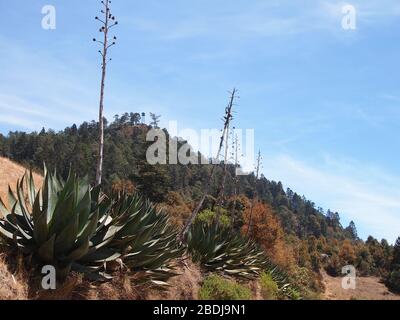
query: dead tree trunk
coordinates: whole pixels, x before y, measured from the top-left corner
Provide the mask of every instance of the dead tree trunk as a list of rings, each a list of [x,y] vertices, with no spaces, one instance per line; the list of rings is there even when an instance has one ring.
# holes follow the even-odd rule
[[[181,241],[184,242],[192,224],[201,209],[204,202],[206,198],[209,193],[213,179],[215,174],[215,170],[218,164],[212,164],[212,166],[209,178],[204,188],[202,197],[198,204],[182,229],[179,236]],[[223,131],[221,137],[216,159],[218,160],[220,156],[222,148],[224,144],[225,138],[226,133],[229,127],[230,123],[232,119],[232,113],[233,103],[235,99],[236,93],[236,89],[233,89],[229,103],[225,110],[224,125]]]
[[[235,215],[237,202],[238,192],[238,187],[239,177],[237,173],[238,167],[239,169],[238,152],[239,148],[238,144],[239,144],[237,135],[235,135],[235,138],[233,144],[235,159],[235,164],[234,169],[235,167],[234,178],[234,199],[233,208],[231,214],[231,225],[232,229],[234,228],[235,220]]]
[[[259,151],[257,159],[256,174],[253,192],[253,198],[251,202],[250,209],[249,219],[248,226],[246,234],[248,236],[250,233],[252,225],[252,216],[255,203],[257,200],[257,183],[259,176],[261,161],[261,151]]]
[[[225,138],[225,152],[224,159],[223,174],[219,191],[217,197],[216,206],[217,206],[216,216],[216,220],[219,224],[221,213],[221,207],[223,204],[224,200],[225,188],[227,172],[228,164],[228,152],[229,134],[230,126],[228,123],[228,125]],[[230,102],[233,104],[233,101]]]

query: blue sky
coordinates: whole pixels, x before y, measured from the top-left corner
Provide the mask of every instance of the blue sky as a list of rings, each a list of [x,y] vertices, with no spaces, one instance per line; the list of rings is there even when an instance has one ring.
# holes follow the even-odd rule
[[[346,3],[340,1],[238,0],[231,2],[220,0],[153,0],[143,1],[113,0],[113,10],[120,23],[115,30],[119,40],[113,51],[107,82],[106,113],[108,117],[127,111],[154,112],[162,115],[163,123],[176,119],[181,127],[199,129],[221,127],[220,119],[228,97],[227,91],[237,86],[240,93],[235,121],[238,128],[255,128],[256,147],[263,151],[263,171],[267,178],[281,180],[285,186],[305,195],[319,206],[340,212],[345,226],[351,220],[355,221],[363,239],[370,234],[393,241],[400,235],[400,141],[398,137],[400,126],[400,3],[396,0],[352,0],[347,3],[355,6],[357,14],[357,30],[343,30],[341,23],[343,16],[341,9]],[[98,0],[56,0],[2,0],[0,6],[0,132],[6,133],[10,130],[38,130],[42,127],[60,129],[67,125],[97,118],[100,57],[91,39],[98,34],[98,26],[93,18],[101,7]],[[57,9],[57,30],[43,30],[41,8],[49,3]]]

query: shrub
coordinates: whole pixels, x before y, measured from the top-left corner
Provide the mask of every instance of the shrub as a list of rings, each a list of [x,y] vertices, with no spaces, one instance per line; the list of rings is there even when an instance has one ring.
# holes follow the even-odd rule
[[[400,292],[400,269],[398,270],[392,271],[389,277],[388,282],[388,286],[392,291],[396,292]]]
[[[162,204],[158,204],[158,207],[163,209],[162,210],[167,213],[170,218],[172,224],[182,229],[184,223],[189,217],[192,210],[189,204],[186,203],[182,195],[177,192],[171,191],[167,193],[166,200]]]
[[[330,259],[328,264],[325,269],[329,276],[336,277],[340,275],[341,273],[341,266],[339,257],[337,255],[333,255]]]
[[[261,202],[257,202],[251,211],[251,207],[247,207],[244,212],[243,217],[245,223],[242,229],[242,232],[258,243],[262,247],[269,258],[276,263],[287,270],[296,264],[291,249],[286,244],[284,238],[285,234],[280,222],[270,205],[265,204]],[[251,227],[248,225],[251,221]]]
[[[209,275],[204,281],[199,291],[199,299],[202,300],[250,300],[252,297],[251,290],[233,281],[225,279],[217,275]]]
[[[266,300],[276,300],[278,297],[279,293],[279,289],[277,284],[272,278],[271,274],[267,273],[263,273],[261,276],[260,280],[261,288],[261,293],[262,297]]]
[[[207,209],[202,211],[197,215],[196,220],[197,223],[205,223],[212,224],[216,218],[216,212],[213,211],[209,209]],[[222,226],[227,227],[231,226],[231,222],[230,217],[228,217],[226,209],[220,208],[221,212],[220,213],[220,218],[219,222]]]

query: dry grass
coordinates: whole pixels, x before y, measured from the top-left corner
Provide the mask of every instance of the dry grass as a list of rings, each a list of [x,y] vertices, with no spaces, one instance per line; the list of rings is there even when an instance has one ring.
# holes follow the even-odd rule
[[[177,267],[176,271],[179,275],[173,278],[168,282],[170,286],[164,291],[158,290],[148,290],[146,295],[143,299],[150,300],[198,300],[198,292],[200,288],[202,280],[202,275],[200,269],[200,267],[189,260],[184,261],[186,262],[181,262]]]
[[[95,283],[83,279],[83,275],[75,273],[73,273],[62,283],[57,283],[57,290],[51,290],[45,291],[40,289],[39,284],[39,280],[38,278],[32,286],[38,289],[31,291],[30,298],[34,300],[136,300],[138,296],[129,278],[126,276],[115,277],[115,279],[110,282],[102,283],[99,282]]]
[[[22,178],[25,173],[27,169],[24,167],[8,159],[0,157],[0,198],[4,199],[6,204],[7,200],[8,189],[9,185],[13,191],[15,191],[15,187],[18,180]],[[34,173],[35,186],[38,188],[41,186],[43,179],[39,174]]]
[[[27,281],[23,274],[17,273],[13,274],[10,270],[8,265],[5,260],[4,255],[0,255],[0,300],[24,300],[28,299],[28,286]]]
[[[356,281],[356,290],[346,290],[342,288],[342,278],[340,277],[335,278],[328,275],[324,272],[323,275],[323,281],[325,285],[326,289],[324,294],[323,299],[330,300],[350,300],[354,299],[359,300],[400,300],[400,295],[396,295],[390,292],[383,283],[381,283],[379,278],[373,277],[358,277]]]

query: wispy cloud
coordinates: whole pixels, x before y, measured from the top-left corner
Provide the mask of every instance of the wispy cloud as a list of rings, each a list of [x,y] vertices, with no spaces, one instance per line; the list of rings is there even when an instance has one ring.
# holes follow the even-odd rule
[[[170,19],[167,14],[160,17],[152,17],[138,16],[133,19],[123,17],[124,21],[136,29],[158,35],[165,40],[182,40],[192,38],[201,38],[205,37],[234,39],[239,40],[262,37],[280,37],[318,31],[342,32],[341,22],[344,15],[342,10],[344,6],[349,4],[355,6],[358,20],[362,23],[376,22],[382,18],[393,17],[400,15],[400,5],[398,1],[388,0],[376,0],[364,1],[360,0],[340,1],[315,0],[303,1],[247,1],[245,6],[240,4],[229,6],[224,10],[213,11],[206,9],[214,6],[205,1],[202,6],[193,6],[192,11],[187,11],[177,19]]]
[[[266,176],[278,180],[284,181],[287,186],[311,199],[319,199],[318,205],[340,212],[347,221],[354,220],[361,230],[363,238],[370,234],[393,241],[400,235],[400,181],[399,177],[394,177],[380,168],[355,161],[346,159],[337,159],[328,155],[324,155],[318,164],[311,164],[296,159],[287,154],[283,154],[265,159]]]
[[[34,51],[30,48],[6,38],[2,37],[0,45],[0,53],[8,62],[0,62],[0,67],[3,71],[0,75],[0,109],[1,117],[0,121],[4,124],[16,125],[20,128],[32,130],[37,130],[44,126],[51,126],[58,128],[62,128],[75,122],[81,122],[81,119],[89,119],[96,114],[96,104],[97,93],[88,86],[87,74],[82,66],[77,65],[78,58],[67,67],[65,63],[65,57],[53,57],[43,50]]]

